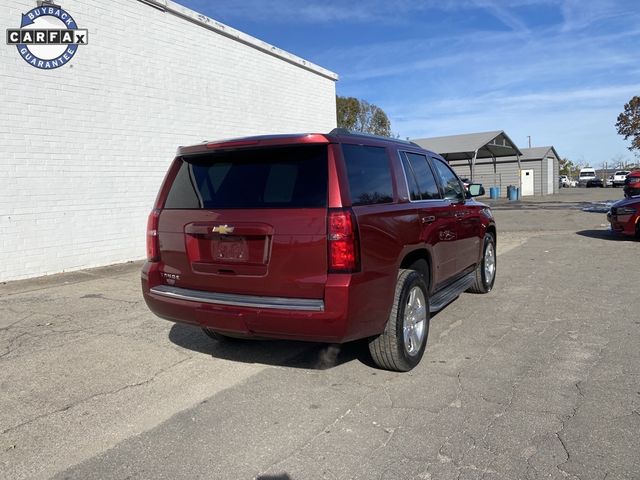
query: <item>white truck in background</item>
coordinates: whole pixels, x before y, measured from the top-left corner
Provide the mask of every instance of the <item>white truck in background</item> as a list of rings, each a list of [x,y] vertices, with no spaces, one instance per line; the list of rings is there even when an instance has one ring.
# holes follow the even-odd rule
[[[586,186],[588,181],[596,178],[596,170],[590,167],[585,167],[580,170],[578,181],[578,185],[582,187],[582,186]]]
[[[628,171],[616,171],[613,176],[613,180],[612,185],[613,187],[617,187],[624,186],[625,181],[626,177],[630,172]]]

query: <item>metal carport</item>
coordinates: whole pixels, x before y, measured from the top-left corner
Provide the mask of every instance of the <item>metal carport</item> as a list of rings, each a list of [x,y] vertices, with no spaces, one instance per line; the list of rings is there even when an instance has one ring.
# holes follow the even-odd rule
[[[488,158],[493,159],[494,173],[497,168],[497,157],[516,157],[518,162],[518,169],[521,170],[520,159],[522,152],[503,130],[495,131],[416,139],[411,140],[422,147],[435,152],[439,154],[449,162],[457,160],[468,160],[471,176],[473,182],[475,164],[477,159]]]

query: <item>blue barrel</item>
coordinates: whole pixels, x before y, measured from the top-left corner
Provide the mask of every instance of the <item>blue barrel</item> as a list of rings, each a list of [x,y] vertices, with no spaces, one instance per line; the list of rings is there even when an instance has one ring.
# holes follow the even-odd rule
[[[499,198],[499,189],[496,187],[490,187],[490,197],[491,199],[495,199]]]
[[[493,188],[497,189],[496,190],[496,198],[500,198],[501,192],[501,187],[497,186]]]
[[[511,185],[510,184],[507,188],[507,193],[509,201],[516,201],[518,198],[518,190],[515,186]]]

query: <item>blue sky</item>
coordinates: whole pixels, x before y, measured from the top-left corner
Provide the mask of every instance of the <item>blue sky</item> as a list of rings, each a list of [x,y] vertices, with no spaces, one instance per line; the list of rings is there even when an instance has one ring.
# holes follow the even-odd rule
[[[614,124],[625,103],[634,95],[640,95],[640,0],[364,0],[357,2],[336,1],[254,0],[235,1],[177,0],[182,4],[242,31],[338,73],[337,94],[365,99],[383,108],[391,119],[393,133],[414,138],[503,129],[521,147],[526,147],[530,135],[533,146],[554,145],[560,155],[578,163],[600,166],[604,162],[634,161],[634,155],[626,148],[628,144],[616,133]]]

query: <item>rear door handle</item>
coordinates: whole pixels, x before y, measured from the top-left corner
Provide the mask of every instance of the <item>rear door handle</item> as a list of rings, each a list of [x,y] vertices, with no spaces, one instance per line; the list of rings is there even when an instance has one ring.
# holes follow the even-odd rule
[[[460,218],[464,217],[467,214],[464,212],[456,212],[455,215],[455,217]]]
[[[421,220],[422,224],[429,224],[435,222],[436,218],[437,217],[432,215],[430,216],[421,217]]]

